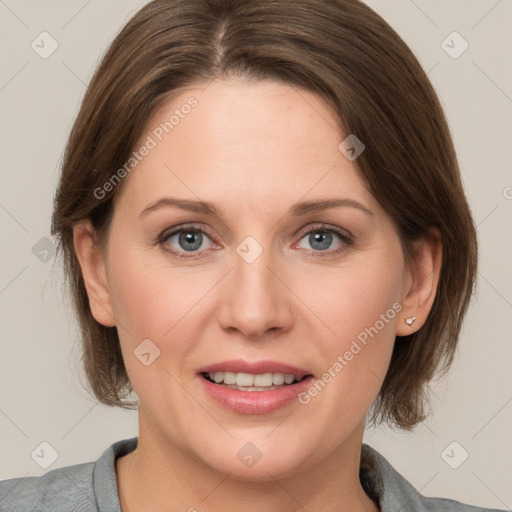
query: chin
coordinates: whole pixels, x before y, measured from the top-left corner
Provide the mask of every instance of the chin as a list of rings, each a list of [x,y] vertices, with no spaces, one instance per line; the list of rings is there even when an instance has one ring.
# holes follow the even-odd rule
[[[196,454],[206,465],[219,472],[229,474],[231,478],[242,481],[265,482],[288,477],[316,463],[325,454],[321,454],[309,443],[305,443],[304,439],[312,439],[307,436],[298,436],[296,431],[294,435],[287,436],[285,431],[272,439],[273,434],[268,435],[270,430],[266,428],[264,433],[257,438],[248,435],[225,439],[218,443],[210,439],[208,448],[200,447]],[[295,442],[289,441],[295,437]]]

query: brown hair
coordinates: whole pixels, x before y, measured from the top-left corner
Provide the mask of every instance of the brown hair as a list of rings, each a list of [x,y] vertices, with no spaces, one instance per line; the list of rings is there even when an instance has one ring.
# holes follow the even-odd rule
[[[396,225],[406,258],[413,257],[413,242],[436,227],[443,241],[442,266],[435,301],[425,325],[412,335],[397,338],[388,371],[372,412],[372,422],[384,421],[408,430],[424,418],[428,382],[438,373],[446,371],[452,361],[460,330],[474,287],[477,262],[476,230],[463,189],[451,137],[439,100],[417,59],[398,35],[380,16],[358,0],[153,0],[139,10],[114,39],[91,80],[67,144],[52,219],[52,234],[58,235],[58,248],[63,257],[65,273],[81,330],[85,370],[93,393],[104,404],[134,407],[126,398],[132,389],[124,365],[116,328],[100,326],[91,313],[81,270],[74,251],[72,225],[89,217],[100,241],[106,238],[120,184],[99,201],[93,192],[104,185],[127,160],[152,114],[178,89],[218,78],[241,77],[251,80],[275,79],[316,93],[330,104],[348,133],[354,133],[367,147],[355,163],[364,182]]]

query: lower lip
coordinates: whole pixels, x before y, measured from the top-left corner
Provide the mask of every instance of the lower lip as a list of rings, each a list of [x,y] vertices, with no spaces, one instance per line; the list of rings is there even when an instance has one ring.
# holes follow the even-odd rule
[[[289,404],[297,399],[298,395],[309,387],[314,379],[312,375],[305,377],[301,381],[291,385],[287,385],[270,391],[241,391],[237,390],[213,383],[208,380],[201,375],[197,375],[207,393],[216,401],[223,406],[238,413],[247,414],[265,414],[279,409]]]

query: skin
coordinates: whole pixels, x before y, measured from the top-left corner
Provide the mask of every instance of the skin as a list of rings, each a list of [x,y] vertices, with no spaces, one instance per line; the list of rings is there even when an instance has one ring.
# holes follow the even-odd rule
[[[432,306],[439,276],[441,244],[424,240],[419,259],[406,266],[394,224],[362,182],[354,165],[337,148],[346,136],[328,104],[315,95],[275,81],[245,82],[232,79],[186,89],[156,112],[140,140],[142,144],[153,130],[193,95],[199,103],[126,177],[116,203],[106,251],[95,248],[88,220],[74,226],[75,249],[81,265],[94,317],[105,326],[117,326],[127,371],[139,400],[139,448],[118,460],[116,467],[122,511],[157,510],[248,511],[379,511],[362,489],[358,477],[360,452],[366,415],[380,388],[387,369],[396,335],[406,335],[422,327]],[[306,406],[296,401],[272,413],[248,416],[226,409],[210,399],[198,381],[198,367],[229,359],[278,360],[303,368],[319,378],[345,352],[360,332],[375,323],[397,301],[403,308]],[[167,196],[215,202],[222,218],[166,206],[140,216],[149,204]],[[292,218],[288,211],[296,202],[328,198],[351,198],[372,211],[371,215],[348,205]],[[188,253],[176,234],[159,244],[158,235],[189,223],[210,229],[199,249]],[[348,231],[354,240],[348,245],[334,233],[326,250],[314,238],[321,223]],[[264,251],[253,263],[247,263],[235,250],[248,235],[254,238]],[[162,351],[150,366],[143,365],[133,352],[148,337]],[[245,467],[236,454],[249,441],[263,454],[253,467]],[[179,259],[165,248],[193,257]],[[403,321],[412,315],[417,318],[412,328]]]

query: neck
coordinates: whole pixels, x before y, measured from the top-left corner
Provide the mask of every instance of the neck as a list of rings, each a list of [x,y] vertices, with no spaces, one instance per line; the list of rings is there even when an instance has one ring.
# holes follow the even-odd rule
[[[315,465],[282,478],[271,475],[264,481],[254,481],[240,480],[207,465],[195,455],[166,438],[155,434],[140,420],[138,444],[137,449],[116,461],[116,469],[119,495],[122,512],[138,512],[146,510],[182,510],[190,512],[211,512],[221,510],[243,510],[247,512],[275,512],[283,510],[296,511],[378,512],[380,508],[364,493],[359,480],[360,454],[364,424],[353,440],[349,439]]]

